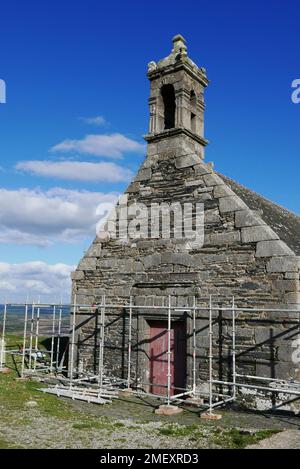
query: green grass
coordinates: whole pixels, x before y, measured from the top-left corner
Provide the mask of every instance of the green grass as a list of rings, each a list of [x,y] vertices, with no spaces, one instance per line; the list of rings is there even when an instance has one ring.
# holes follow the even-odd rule
[[[16,356],[16,367],[11,355],[8,355],[6,366],[11,370],[11,374],[0,374],[0,406],[6,409],[5,415],[8,415],[10,410],[13,411],[24,410],[25,404],[28,400],[33,400],[37,402],[39,411],[45,415],[56,417],[63,419],[68,419],[73,417],[74,413],[70,405],[60,400],[55,396],[40,392],[38,389],[46,386],[41,383],[28,380],[16,380],[19,376],[16,368],[20,370],[21,356]],[[12,334],[6,335],[6,344],[7,348],[17,348],[22,342],[22,337]],[[43,349],[41,343],[38,348]]]
[[[169,424],[164,427],[159,429],[158,433],[165,436],[174,437],[189,437],[189,440],[196,441],[202,438],[209,437],[213,443],[223,448],[238,449],[244,448],[249,445],[257,443],[259,441],[279,432],[279,430],[259,430],[254,433],[250,433],[234,428],[230,429],[210,427],[204,427],[200,425],[187,425],[189,426],[174,424]]]
[[[32,417],[32,413],[38,412],[40,416],[48,416],[57,420],[57,428],[63,428],[64,422],[71,422],[73,429],[78,430],[87,431],[98,430],[104,432],[108,435],[123,428],[125,432],[138,432],[141,424],[133,426],[126,426],[121,422],[116,419],[105,416],[98,417],[74,410],[72,406],[72,402],[66,402],[59,399],[53,395],[45,394],[37,390],[43,384],[32,381],[16,381],[13,372],[9,375],[0,375],[0,408],[5,409],[5,413],[1,412],[3,416],[2,419],[8,425],[14,425],[23,426],[30,425]],[[165,423],[155,431],[161,436],[176,438],[180,438],[185,437],[192,442],[196,443],[200,440],[207,439],[215,445],[225,448],[243,448],[260,440],[268,437],[278,431],[272,430],[259,430],[253,434],[248,434],[233,428],[225,428],[217,427],[200,424],[184,425]],[[0,437],[0,448],[13,448],[14,445],[5,441],[6,440]],[[33,400],[37,402],[37,407],[28,409],[26,408],[25,403]],[[19,411],[12,423],[10,414],[16,415],[15,411]]]
[[[228,429],[230,430],[224,431],[215,437],[214,441],[220,445],[224,448],[235,449],[242,449],[249,445],[252,445],[279,432],[281,430],[264,429],[266,430],[259,430],[254,433],[250,434],[242,432],[237,429]]]
[[[23,447],[19,446],[17,446],[8,442],[2,438],[0,438],[0,449],[23,449]]]
[[[60,400],[55,396],[40,392],[38,389],[44,387],[43,384],[32,381],[21,381],[15,380],[15,376],[13,373],[9,375],[0,375],[0,387],[1,391],[0,396],[0,405],[6,408],[6,416],[10,411],[23,411],[25,407],[26,401],[37,401],[39,411],[46,416],[51,416],[63,419],[68,419],[73,417],[75,413],[69,404]]]
[[[97,430],[108,438],[113,433],[119,430],[120,434],[115,435],[120,444],[125,443],[128,438],[134,437],[134,432],[138,433],[143,426],[158,421],[157,417],[153,412],[153,407],[145,407],[133,402],[129,405],[127,401],[115,401],[111,406],[98,409],[107,415],[95,415],[90,412],[92,404],[80,405],[79,409],[75,407],[73,402],[60,399],[55,396],[40,391],[45,385],[36,381],[24,380],[16,380],[17,373],[13,365],[12,357],[8,356],[7,366],[12,369],[10,374],[0,374],[0,406],[1,420],[3,430],[0,434],[0,449],[21,448],[17,443],[6,441],[5,428],[14,426],[22,431],[30,426],[36,416],[54,419],[55,428],[59,431],[63,431],[64,426],[70,425],[75,430],[82,431],[82,441],[84,442],[90,432]],[[167,417],[160,419],[161,426],[150,431],[155,435],[174,439],[174,443],[176,447],[176,438],[186,438],[197,447],[197,442],[206,441],[211,445],[226,448],[244,448],[248,445],[253,444],[279,431],[277,430],[260,430],[250,433],[233,428],[232,422],[226,420],[222,421],[222,426],[201,422],[197,414],[197,423],[181,420],[190,416],[184,411],[173,424]],[[15,348],[23,342],[21,336],[9,334],[7,338],[7,346]],[[134,425],[126,424],[122,422],[124,418],[136,420]],[[38,405],[33,408],[26,407],[27,401],[35,401]],[[124,417],[124,408],[127,413]]]
[[[76,423],[73,424],[73,428],[79,430],[96,429],[110,431],[121,428],[124,428],[125,426],[123,423],[119,422],[115,422],[105,417],[102,417],[98,418],[91,418],[87,420]]]
[[[200,425],[192,424],[194,425],[186,425],[170,424],[158,430],[159,434],[166,436],[177,437],[194,436],[199,430],[201,428]]]
[[[126,443],[127,441],[127,439],[125,438],[116,438],[115,441],[121,443]]]

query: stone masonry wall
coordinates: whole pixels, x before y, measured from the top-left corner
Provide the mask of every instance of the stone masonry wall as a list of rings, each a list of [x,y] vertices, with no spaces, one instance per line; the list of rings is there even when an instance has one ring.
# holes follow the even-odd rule
[[[205,243],[201,249],[186,251],[185,240],[165,239],[130,239],[126,242],[111,240],[101,243],[97,237],[73,274],[73,291],[79,303],[92,304],[101,302],[102,295],[119,304],[127,302],[131,294],[137,305],[160,305],[171,295],[177,306],[186,307],[192,304],[194,294],[199,304],[207,304],[210,294],[215,305],[228,305],[234,295],[237,307],[260,308],[261,313],[239,315],[237,322],[237,345],[241,351],[237,360],[238,370],[248,373],[285,378],[298,375],[291,360],[291,338],[299,333],[298,316],[279,310],[299,308],[300,301],[299,284],[299,258],[280,240],[275,232],[234,193],[214,171],[212,165],[203,163],[195,146],[199,144],[188,137],[166,135],[166,138],[154,140],[148,144],[148,155],[136,177],[127,190],[129,202],[137,201],[149,205],[154,202],[202,202],[205,209]],[[107,367],[122,376],[126,374],[127,316],[121,308],[111,312],[111,325],[108,329],[106,348],[112,348],[106,356],[109,362]],[[230,323],[225,313],[216,313],[214,347],[217,359],[215,365],[216,375],[224,378],[230,374]],[[197,321],[197,366],[199,379],[207,379],[208,332],[207,316]],[[145,321],[134,317],[134,374],[138,378],[145,365],[144,359],[146,352],[141,344],[147,336],[147,326]],[[97,342],[95,338],[95,325],[91,319],[79,332],[77,339],[85,344],[80,357],[80,346],[78,352],[79,362],[84,356],[85,366],[97,366],[97,358],[92,358],[92,348]],[[191,317],[178,317],[187,323],[187,332],[191,330]],[[278,309],[278,313],[270,315],[262,311],[268,307]],[[151,317],[164,317],[166,312],[157,310]],[[191,369],[188,363],[187,372],[187,385],[191,378]],[[187,344],[189,363],[191,346],[189,337]],[[117,347],[112,347],[115,340]]]

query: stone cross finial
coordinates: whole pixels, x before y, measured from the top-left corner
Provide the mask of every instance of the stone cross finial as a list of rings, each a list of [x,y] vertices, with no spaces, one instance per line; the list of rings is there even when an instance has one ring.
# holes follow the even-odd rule
[[[173,48],[172,53],[177,54],[187,55],[187,50],[186,41],[182,35],[178,34],[179,35],[174,36],[172,42],[173,40]]]
[[[148,63],[148,72],[151,72],[157,69],[157,65],[155,61],[152,61]]]

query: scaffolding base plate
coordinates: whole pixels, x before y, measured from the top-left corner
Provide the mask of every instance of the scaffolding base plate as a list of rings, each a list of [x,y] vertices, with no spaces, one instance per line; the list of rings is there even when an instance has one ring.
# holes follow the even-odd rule
[[[8,368],[0,368],[0,373],[5,374],[7,374],[11,372],[12,371]]]
[[[207,412],[200,414],[200,418],[206,420],[218,420],[222,419],[222,415],[220,414],[216,414]]]
[[[161,405],[156,409],[155,410],[155,414],[158,415],[164,415],[168,416],[178,414],[182,412],[183,410],[183,409],[173,405]]]

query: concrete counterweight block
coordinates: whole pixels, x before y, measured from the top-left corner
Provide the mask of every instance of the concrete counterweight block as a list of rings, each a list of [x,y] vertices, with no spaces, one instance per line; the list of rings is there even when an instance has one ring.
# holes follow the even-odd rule
[[[214,421],[222,419],[222,415],[221,414],[217,414],[206,412],[200,414],[200,418],[204,420],[212,420]]]
[[[173,405],[161,405],[155,410],[155,414],[158,415],[162,415],[169,416],[178,414],[182,412],[183,410],[183,409]]]

